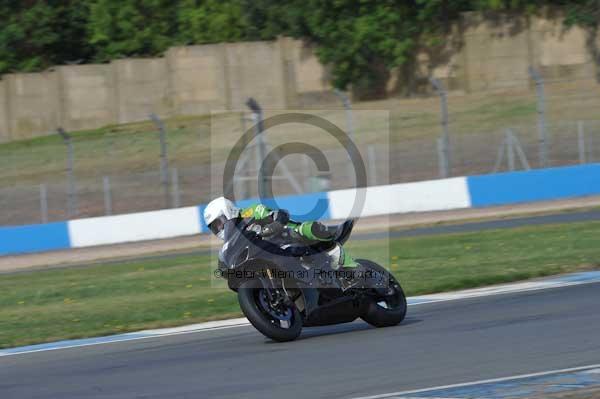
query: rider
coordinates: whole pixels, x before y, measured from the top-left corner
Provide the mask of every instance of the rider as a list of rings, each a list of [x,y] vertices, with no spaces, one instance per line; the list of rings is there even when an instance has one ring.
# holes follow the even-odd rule
[[[248,228],[266,239],[279,235],[287,227],[301,240],[309,242],[333,242],[334,236],[326,226],[316,220],[302,223],[296,223],[290,220],[289,212],[285,210],[272,210],[261,204],[256,204],[244,209],[239,209],[228,199],[221,197],[210,202],[204,210],[204,219],[211,232],[221,239],[224,239],[224,226],[227,221],[238,218],[248,220],[253,219],[252,223]],[[340,246],[336,245],[332,253],[337,253],[337,261],[340,267],[351,269],[357,269],[360,265]]]

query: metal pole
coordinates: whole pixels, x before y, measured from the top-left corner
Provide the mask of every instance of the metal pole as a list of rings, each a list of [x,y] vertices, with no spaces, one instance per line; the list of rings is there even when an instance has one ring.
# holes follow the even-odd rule
[[[531,169],[529,163],[523,150],[520,142],[517,137],[511,129],[510,133],[513,150],[516,150],[516,154],[517,154],[521,162],[522,167],[524,167],[526,171]]]
[[[497,173],[499,172],[501,167],[504,160],[505,152],[505,148],[508,144],[506,142],[506,137],[505,137],[499,146],[495,165],[492,171],[492,173]]]
[[[112,195],[111,191],[110,178],[107,176],[103,176],[103,191],[104,195],[105,215],[108,215],[106,216],[112,215]]]
[[[40,184],[39,188],[40,192],[40,207],[41,219],[42,223],[48,223],[48,207],[47,192],[47,188],[45,184]]]
[[[250,179],[246,179],[241,182],[241,196],[243,199],[250,198],[251,184]],[[247,126],[246,121],[246,116],[243,111],[240,115],[240,121],[242,129],[242,134],[245,139],[246,137]],[[248,173],[245,172],[245,167],[241,170],[247,175],[243,177],[248,177]],[[244,142],[244,148],[247,148],[249,142]]]
[[[351,101],[347,95],[339,90],[335,88],[334,92],[342,102],[346,113],[347,131],[348,136],[351,141],[356,144],[355,138],[354,125],[353,113]],[[347,165],[348,171],[348,177],[351,178],[354,173],[354,167],[350,161]]]
[[[506,146],[508,165],[509,171],[514,171],[515,169],[515,158],[513,141],[512,134],[510,130],[511,129],[507,129],[505,135],[506,133]]]
[[[165,200],[165,207],[169,207],[169,202],[170,198],[169,191],[169,184],[168,161],[168,152],[166,134],[166,129],[163,122],[156,114],[152,113],[150,117],[159,130],[160,150],[160,174],[161,184],[163,187],[164,196]]]
[[[252,110],[253,119],[255,123],[255,136],[257,141],[256,156],[256,161],[258,177],[258,189],[260,198],[265,198],[269,196],[268,191],[268,181],[269,177],[265,175],[262,165],[266,157],[266,146],[263,134],[264,130],[263,119],[263,113],[262,109],[256,100],[250,97],[245,104]]]
[[[368,157],[369,173],[371,180],[371,186],[376,186],[377,184],[377,178],[376,157],[376,153],[374,145],[369,145],[367,149]]]
[[[442,179],[443,178],[448,176],[447,163],[445,157],[443,138],[439,137],[436,142],[437,144],[438,155],[439,175]]]
[[[588,154],[587,161],[591,163],[595,162],[594,161],[594,135],[592,134],[591,133],[588,137],[588,141],[587,145],[588,149]]]
[[[67,213],[68,217],[74,217],[77,213],[77,206],[76,187],[74,173],[74,151],[72,142],[72,138],[63,128],[59,127],[58,129],[58,133],[62,138],[67,147],[67,182],[68,186],[67,191]]]
[[[179,208],[180,206],[180,192],[179,187],[178,170],[175,166],[171,170],[172,193],[172,207],[175,208]]]
[[[77,213],[77,197],[75,184],[74,169],[74,151],[72,141],[69,137],[68,144],[68,170],[69,192],[69,216],[75,216]]]
[[[581,164],[585,164],[586,162],[585,141],[585,130],[583,121],[578,121],[578,139],[579,159]]]
[[[445,178],[449,176],[451,167],[450,152],[449,123],[449,119],[447,97],[447,92],[439,80],[434,78],[430,78],[430,81],[435,90],[440,97],[441,103],[441,121],[442,132],[441,141],[438,142],[438,148],[440,151],[441,156],[440,160],[443,164],[443,167],[440,167],[440,171],[444,173],[441,177]],[[440,144],[442,148],[439,148]]]
[[[545,118],[545,99],[544,82],[542,77],[536,69],[530,66],[529,71],[531,76],[535,81],[537,97],[538,131],[539,139],[539,158],[541,167],[546,167],[548,164],[548,143]]]

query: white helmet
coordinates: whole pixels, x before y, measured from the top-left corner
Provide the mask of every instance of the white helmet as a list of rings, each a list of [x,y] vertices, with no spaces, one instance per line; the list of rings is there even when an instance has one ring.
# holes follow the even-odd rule
[[[212,232],[220,238],[224,240],[224,223],[228,220],[238,217],[240,212],[233,202],[223,197],[220,197],[210,202],[206,207],[204,211],[204,216],[205,222]]]

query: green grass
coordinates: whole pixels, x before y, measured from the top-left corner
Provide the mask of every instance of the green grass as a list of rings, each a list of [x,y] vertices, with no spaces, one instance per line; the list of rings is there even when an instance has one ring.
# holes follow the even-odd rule
[[[0,348],[67,339],[105,335],[150,328],[172,326],[239,316],[240,312],[235,295],[223,287],[222,282],[211,279],[211,260],[209,256],[191,256],[181,255],[157,260],[5,275],[0,277]],[[388,266],[400,279],[408,295],[422,294],[480,286],[568,272],[598,268],[600,264],[600,247],[598,243],[600,222],[526,228],[382,241],[362,241],[351,243],[350,250],[355,257],[372,259]]]

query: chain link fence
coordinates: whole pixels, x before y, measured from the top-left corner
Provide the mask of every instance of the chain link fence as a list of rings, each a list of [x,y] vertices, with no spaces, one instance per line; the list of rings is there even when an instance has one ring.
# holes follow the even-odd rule
[[[213,184],[222,177],[224,161],[233,142],[252,126],[251,114],[238,112],[191,118],[169,119],[164,122],[163,136],[166,146],[161,146],[161,121],[153,120],[143,123],[108,128],[101,131],[71,134],[73,170],[71,175],[68,166],[69,150],[66,141],[57,134],[29,142],[7,144],[0,148],[0,225],[41,223],[77,218],[149,211],[166,208],[197,205],[223,193],[222,186]],[[540,97],[532,79],[532,90],[512,96],[502,93],[479,100],[480,105],[461,108],[466,99],[460,95],[447,95],[449,114],[447,121],[440,117],[439,97],[412,100],[413,108],[402,109],[405,100],[370,105],[382,109],[392,109],[390,126],[381,122],[381,114],[352,111],[349,101],[344,101],[345,109],[339,103],[333,121],[344,130],[351,130],[367,170],[368,186],[428,180],[452,176],[484,174],[544,167],[573,165],[600,161],[600,121],[593,118],[600,101],[594,86],[576,85],[561,89],[552,82],[547,83],[544,93],[545,114],[540,113]],[[340,189],[355,187],[356,181],[347,151],[315,142],[316,146],[326,155],[330,171],[321,173],[306,155],[286,156],[275,169],[272,192],[277,195]],[[256,164],[253,160],[241,171],[245,178],[235,182],[234,192],[237,198],[258,197]],[[300,128],[294,126],[279,136],[282,142],[306,135]],[[212,148],[211,134],[221,135],[222,148]],[[448,133],[447,141],[443,139],[445,128]],[[544,133],[539,131],[542,117]]]

